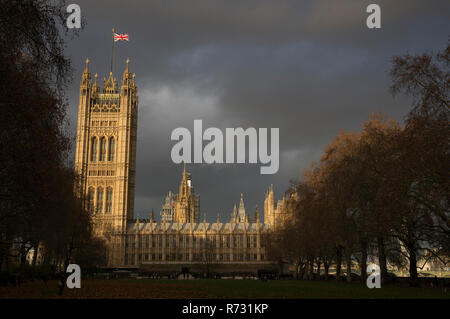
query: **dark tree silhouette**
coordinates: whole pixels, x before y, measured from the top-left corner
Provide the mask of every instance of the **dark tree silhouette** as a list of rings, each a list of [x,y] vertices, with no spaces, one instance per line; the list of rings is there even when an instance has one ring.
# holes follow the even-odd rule
[[[76,192],[76,178],[72,171],[68,157],[71,146],[71,139],[67,131],[65,90],[71,79],[71,68],[69,59],[64,56],[65,5],[63,1],[53,2],[38,0],[1,0],[0,5],[0,105],[0,267],[7,268],[11,252],[19,252],[21,264],[24,264],[27,253],[31,248],[45,247],[46,261],[60,265],[66,264],[74,255],[74,249],[81,247],[81,238],[87,243],[91,237],[85,235],[90,233],[90,220]],[[17,249],[10,249],[14,244]]]

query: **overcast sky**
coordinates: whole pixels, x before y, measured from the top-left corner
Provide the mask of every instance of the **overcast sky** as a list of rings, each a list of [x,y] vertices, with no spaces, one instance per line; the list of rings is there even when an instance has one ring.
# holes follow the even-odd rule
[[[401,121],[409,109],[410,99],[403,97],[393,98],[389,92],[391,59],[396,55],[442,50],[446,46],[450,33],[450,1],[397,0],[393,1],[336,0],[322,1],[243,1],[191,1],[150,0],[146,1],[77,1],[87,23],[79,37],[68,41],[67,55],[72,59],[74,70],[73,82],[68,93],[69,103],[68,114],[72,131],[75,136],[79,85],[86,57],[91,60],[90,69],[102,79],[109,73],[111,53],[111,28],[115,27],[117,33],[128,33],[131,41],[115,43],[114,76],[121,80],[126,58],[130,58],[130,70],[136,73],[139,96],[135,216],[148,218],[152,207],[158,217],[161,205],[168,190],[178,191],[183,166],[172,162],[170,153],[175,142],[170,139],[172,129],[184,126],[193,132],[194,119],[203,119],[203,127],[217,127],[225,131],[226,127],[280,128],[280,169],[275,175],[260,175],[260,164],[188,164],[196,191],[201,197],[201,219],[206,213],[208,220],[215,220],[219,212],[222,219],[228,220],[234,204],[239,202],[240,192],[244,193],[246,210],[252,213],[257,204],[262,215],[265,190],[273,183],[276,199],[281,198],[291,179],[299,178],[303,169],[319,159],[323,149],[340,130],[359,130],[362,121],[378,110]],[[366,26],[366,5],[375,2],[381,6],[381,29],[369,30]]]

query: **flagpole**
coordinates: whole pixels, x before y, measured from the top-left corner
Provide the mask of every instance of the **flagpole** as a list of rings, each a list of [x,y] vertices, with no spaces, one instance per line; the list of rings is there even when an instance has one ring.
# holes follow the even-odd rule
[[[113,64],[114,48],[114,28],[112,28],[112,49],[111,64],[110,71],[112,75],[113,69]]]

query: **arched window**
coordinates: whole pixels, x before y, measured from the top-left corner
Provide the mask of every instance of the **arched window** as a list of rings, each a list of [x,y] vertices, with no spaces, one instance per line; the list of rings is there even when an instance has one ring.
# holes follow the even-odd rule
[[[91,141],[91,161],[94,162],[97,160],[97,138],[95,137],[93,137]]]
[[[112,209],[112,201],[113,191],[111,187],[108,187],[106,191],[106,202],[105,213],[111,213]]]
[[[94,188],[90,187],[88,191],[88,211],[92,213],[94,209]]]
[[[109,145],[108,160],[110,161],[114,161],[115,157],[115,140],[112,136],[109,140]]]
[[[97,191],[97,212],[102,213],[103,207],[103,188],[99,187]]]
[[[100,161],[105,161],[106,157],[106,141],[105,137],[102,137],[100,141]]]

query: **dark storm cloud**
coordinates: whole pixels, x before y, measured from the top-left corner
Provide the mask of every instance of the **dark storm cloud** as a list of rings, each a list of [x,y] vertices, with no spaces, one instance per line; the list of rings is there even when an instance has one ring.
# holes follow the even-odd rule
[[[246,207],[251,213],[257,203],[261,211],[265,190],[273,183],[278,199],[287,187],[290,179],[299,177],[303,168],[318,160],[324,147],[339,130],[358,130],[362,121],[378,109],[400,121],[409,109],[409,99],[400,97],[393,100],[388,90],[389,82],[388,72],[393,55],[443,49],[450,31],[448,1],[376,1],[382,8],[382,30],[368,30],[365,25],[366,7],[371,1],[352,0],[344,1],[206,1],[78,1],[87,24],[80,37],[69,43],[68,53],[75,65],[74,83],[69,94],[70,104],[69,117],[75,130],[78,99],[78,85],[86,56],[91,59],[91,70],[102,78],[109,72],[111,49],[111,28],[130,35],[130,43],[116,43],[114,74],[120,80],[128,56],[139,87],[139,110],[135,215],[147,217],[153,207],[157,215],[167,189],[177,190],[182,167],[171,162],[170,152],[174,142],[170,141],[171,130],[181,126],[193,130],[193,119],[203,119],[203,127],[280,127],[280,171],[274,175],[259,175],[259,165],[189,165],[197,192],[201,194],[202,217],[205,212],[209,219],[215,219],[218,213],[227,219],[241,192],[245,193]]]

